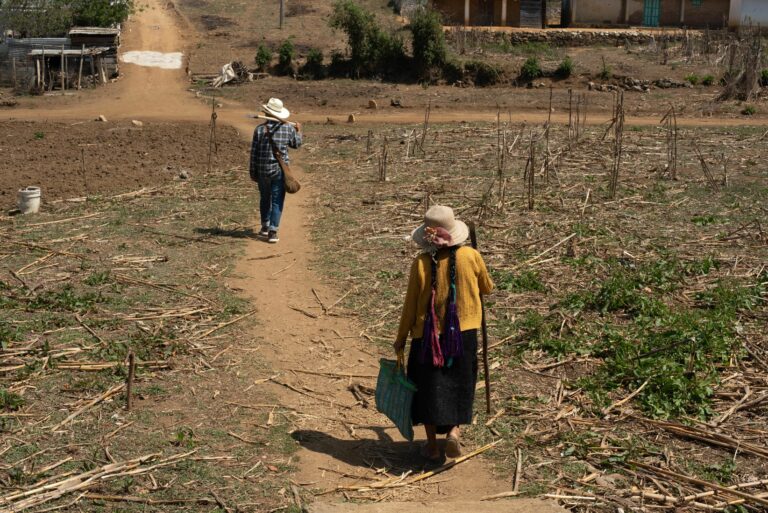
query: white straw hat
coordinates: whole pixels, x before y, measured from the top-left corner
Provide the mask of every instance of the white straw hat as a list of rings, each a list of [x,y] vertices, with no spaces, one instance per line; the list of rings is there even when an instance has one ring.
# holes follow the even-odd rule
[[[283,103],[280,99],[274,98],[270,98],[267,104],[263,105],[262,106],[265,112],[266,113],[276,118],[281,120],[285,120],[289,118],[290,114],[289,110],[285,108]]]
[[[451,247],[463,244],[469,238],[469,227],[463,222],[455,219],[453,210],[450,207],[437,205],[430,208],[425,215],[425,220],[423,224],[413,231],[411,237],[414,242],[425,250],[433,251],[445,247]],[[440,231],[436,235],[435,231]]]

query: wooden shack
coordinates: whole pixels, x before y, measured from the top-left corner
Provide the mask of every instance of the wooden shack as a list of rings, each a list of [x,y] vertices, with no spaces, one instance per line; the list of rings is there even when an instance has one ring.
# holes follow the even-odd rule
[[[33,88],[39,92],[52,91],[57,88],[63,92],[69,89],[80,89],[87,83],[94,85],[105,84],[109,81],[105,57],[110,48],[105,47],[89,48],[82,46],[81,49],[68,49],[64,47],[56,49],[45,48],[35,49],[29,52],[28,57],[30,61],[34,62],[34,84]]]

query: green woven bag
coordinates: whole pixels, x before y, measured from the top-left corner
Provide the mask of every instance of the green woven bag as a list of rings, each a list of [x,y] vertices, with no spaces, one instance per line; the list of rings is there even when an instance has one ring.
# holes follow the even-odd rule
[[[380,371],[378,377],[375,397],[377,410],[392,420],[404,438],[413,442],[414,435],[412,419],[412,405],[416,387],[406,376],[404,369],[404,356],[399,353],[397,361],[385,359],[380,359]]]

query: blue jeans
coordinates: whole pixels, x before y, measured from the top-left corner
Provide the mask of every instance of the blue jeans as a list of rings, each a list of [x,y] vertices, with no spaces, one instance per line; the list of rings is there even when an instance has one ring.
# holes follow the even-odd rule
[[[259,177],[258,184],[260,195],[260,211],[262,228],[271,231],[277,231],[279,226],[284,205],[285,195],[286,195],[282,170],[279,175],[273,178],[261,176]]]

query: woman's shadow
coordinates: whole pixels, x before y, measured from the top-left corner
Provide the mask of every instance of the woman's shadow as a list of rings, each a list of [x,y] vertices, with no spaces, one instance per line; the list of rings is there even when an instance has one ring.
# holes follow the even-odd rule
[[[418,444],[405,441],[395,441],[385,432],[385,428],[374,426],[356,426],[356,431],[374,431],[378,439],[339,439],[323,432],[311,430],[300,430],[293,432],[291,436],[304,448],[311,451],[326,454],[349,465],[368,468],[377,468],[386,467],[391,472],[399,473],[407,471],[417,472],[429,468],[434,468],[435,464],[428,463],[420,456]]]

